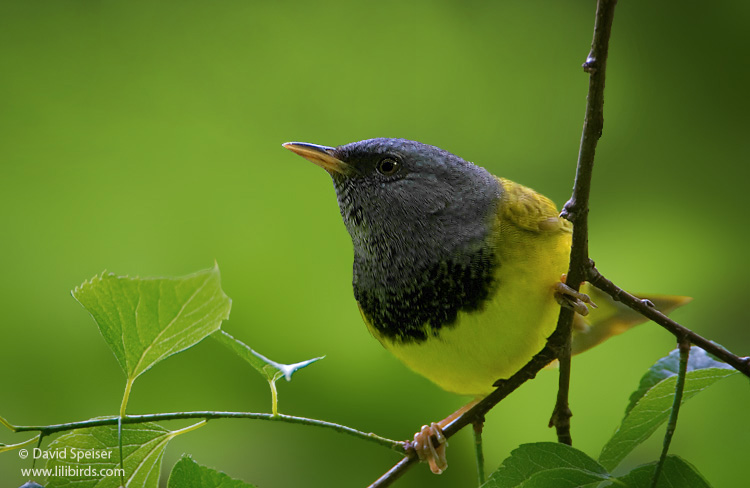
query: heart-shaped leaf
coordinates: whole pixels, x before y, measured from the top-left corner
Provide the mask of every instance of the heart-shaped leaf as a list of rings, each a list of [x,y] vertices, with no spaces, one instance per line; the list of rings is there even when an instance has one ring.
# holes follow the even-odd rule
[[[613,469],[636,447],[648,438],[670,416],[677,377],[676,373],[679,361],[679,353],[672,352],[670,355],[657,361],[642,378],[639,388],[631,397],[631,403],[618,429],[606,444],[599,457],[599,462],[609,470]],[[725,364],[712,359],[700,348],[693,346],[690,353],[682,402],[683,403],[719,380],[738,372]]]
[[[177,278],[134,278],[106,273],[97,276],[77,287],[72,293],[76,300],[88,310],[95,320],[103,337],[110,347],[128,378],[126,397],[135,378],[162,360],[196,344],[212,333],[219,329],[221,322],[229,317],[231,301],[221,288],[219,268],[213,268]]]
[[[168,481],[167,488],[255,488],[254,486],[239,480],[234,479],[223,473],[207,467],[198,464],[189,456],[184,455],[174,466],[172,470]]]
[[[118,488],[124,483],[126,488],[157,488],[158,484],[163,454],[168,442],[174,437],[203,425],[205,420],[192,426],[176,431],[170,431],[154,423],[147,423],[122,426],[123,463],[124,473],[120,465],[120,458],[117,426],[104,426],[74,430],[56,439],[43,451],[49,458],[45,466],[55,474],[48,478],[47,488]]]

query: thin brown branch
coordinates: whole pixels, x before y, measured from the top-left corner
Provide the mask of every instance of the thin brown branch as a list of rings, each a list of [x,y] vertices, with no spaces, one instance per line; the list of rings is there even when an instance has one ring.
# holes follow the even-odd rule
[[[693,344],[700,347],[733,367],[750,378],[750,357],[740,357],[711,341],[686,328],[665,315],[653,306],[650,301],[641,299],[623,290],[602,275],[590,261],[587,273],[587,282],[611,296],[614,300],[619,301],[665,328],[678,338],[685,337]]]
[[[481,418],[498,403],[528,380],[533,379],[539,371],[559,356],[559,350],[564,339],[556,330],[549,339],[545,348],[534,356],[531,361],[507,380],[501,380],[496,383],[497,389],[475,405],[465,413],[447,425],[443,430],[444,435],[449,438],[468,425],[473,424],[476,420]],[[369,488],[382,488],[390,486],[414,464],[418,461],[416,454],[411,448],[405,457],[371,485]]]
[[[616,0],[598,0],[594,33],[591,50],[583,66],[584,70],[590,74],[586,112],[573,193],[571,198],[564,207],[560,215],[574,223],[574,229],[570,264],[566,284],[577,291],[584,280],[650,319],[661,325],[679,338],[685,337],[689,341],[726,362],[744,374],[750,377],[750,357],[741,358],[675,322],[654,308],[650,302],[636,298],[618,287],[601,275],[588,257],[588,205],[596,146],[603,130],[603,111],[606,63]],[[560,314],[557,327],[544,348],[525,366],[509,379],[498,382],[496,390],[465,413],[446,426],[443,431],[447,438],[483,416],[504,398],[528,380],[534,378],[538,371],[555,359],[559,359],[561,364],[560,379],[557,402],[550,423],[557,428],[558,440],[570,444],[569,420],[571,415],[568,403],[570,368],[570,341],[573,311],[563,307]],[[389,486],[399,478],[418,460],[413,450],[408,450],[407,455],[368,488],[383,488]]]
[[[412,449],[409,454],[409,455],[403,458],[388,471],[385,473],[367,488],[384,488],[389,486],[396,481],[418,460],[416,455]]]
[[[591,50],[583,66],[585,71],[590,73],[588,97],[573,195],[563,209],[562,216],[573,222],[574,228],[570,267],[566,284],[577,291],[586,278],[588,263],[588,232],[587,225],[588,205],[595,149],[603,128],[603,97],[608,45],[616,0],[598,0],[597,7],[594,34]],[[497,389],[465,413],[443,428],[444,435],[449,438],[463,428],[481,418],[499,402],[555,359],[559,359],[561,364],[561,380],[557,402],[551,423],[557,427],[559,439],[564,443],[566,436],[570,445],[569,421],[570,413],[567,400],[569,387],[570,345],[573,311],[563,307],[555,331],[550,337],[545,348],[520,370],[508,379],[496,383]],[[406,456],[368,488],[383,488],[389,486],[404,474],[418,459],[413,450],[409,450]]]
[[[594,32],[590,53],[583,65],[584,71],[589,73],[589,88],[573,193],[570,199],[565,205],[561,215],[572,222],[574,226],[569,266],[566,283],[569,287],[577,291],[585,278],[588,261],[588,226],[589,200],[595,153],[598,141],[602,134],[604,120],[603,113],[606,66],[613,19],[617,0],[599,0],[597,4]],[[562,307],[558,320],[557,329],[565,338],[559,359],[560,363],[558,393],[555,406],[549,424],[555,427],[559,442],[572,446],[572,437],[570,431],[570,419],[572,415],[569,405],[571,340],[574,311]]]

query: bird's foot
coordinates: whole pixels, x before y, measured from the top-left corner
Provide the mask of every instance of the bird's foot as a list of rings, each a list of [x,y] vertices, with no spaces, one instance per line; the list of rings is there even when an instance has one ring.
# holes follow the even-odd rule
[[[437,423],[433,422],[429,425],[424,425],[419,432],[414,435],[414,440],[411,445],[416,452],[420,461],[428,463],[433,474],[441,474],[447,467],[447,459],[446,454],[447,440],[442,431],[441,426]],[[435,448],[435,443],[440,444]]]
[[[478,403],[481,398],[478,398],[470,402],[439,422],[432,422],[429,426],[425,425],[414,436],[413,442],[408,442],[409,446],[414,449],[420,461],[428,462],[431,470],[434,474],[441,474],[447,467],[446,449],[448,444],[447,439],[443,431],[449,424],[463,415]]]
[[[589,309],[586,304],[590,305],[594,308],[598,308],[588,295],[579,292],[571,288],[565,284],[566,279],[566,275],[563,274],[560,282],[556,283],[554,287],[555,297],[558,303],[562,306],[573,310],[583,316],[588,315]]]

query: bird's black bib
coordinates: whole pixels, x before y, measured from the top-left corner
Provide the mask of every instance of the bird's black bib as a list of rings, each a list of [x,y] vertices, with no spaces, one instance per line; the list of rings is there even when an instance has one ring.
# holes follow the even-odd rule
[[[413,278],[394,287],[366,287],[354,282],[354,295],[368,321],[384,338],[399,342],[421,342],[432,336],[438,335],[441,328],[453,326],[456,322],[459,311],[470,312],[480,310],[491,295],[495,285],[495,270],[498,264],[494,253],[486,246],[472,252],[459,255],[427,266],[419,270],[413,270]],[[367,270],[354,270],[362,274]]]

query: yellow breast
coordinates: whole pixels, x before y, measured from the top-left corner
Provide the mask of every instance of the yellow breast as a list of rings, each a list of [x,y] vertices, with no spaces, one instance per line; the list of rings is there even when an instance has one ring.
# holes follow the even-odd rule
[[[555,299],[553,286],[567,270],[571,237],[569,225],[557,217],[557,210],[549,200],[529,189],[505,180],[499,180],[504,189],[504,195],[493,227],[492,244],[500,264],[495,273],[496,284],[493,295],[486,301],[482,309],[474,312],[460,312],[455,323],[439,330],[437,335],[418,343],[403,343],[380,337],[374,329],[370,329],[383,345],[408,366],[448,391],[469,395],[483,395],[492,391],[494,382],[512,375],[544,347],[547,338],[555,329],[559,306]]]

